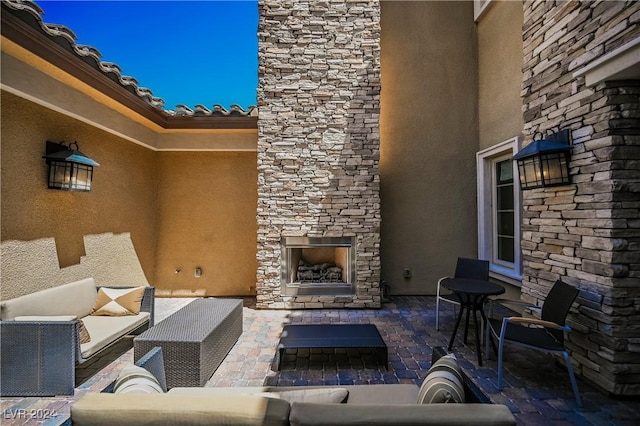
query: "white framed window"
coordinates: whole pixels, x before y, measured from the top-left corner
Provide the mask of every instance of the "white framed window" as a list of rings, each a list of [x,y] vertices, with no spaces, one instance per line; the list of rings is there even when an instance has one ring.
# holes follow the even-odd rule
[[[518,184],[519,180],[517,168],[511,158],[518,151],[518,138],[516,137],[476,153],[477,169],[478,229],[478,257],[490,261],[490,269],[491,275],[520,287],[522,278],[521,265],[520,231],[521,227],[521,199]]]
[[[487,9],[492,0],[474,0],[474,20],[477,22],[480,17]]]

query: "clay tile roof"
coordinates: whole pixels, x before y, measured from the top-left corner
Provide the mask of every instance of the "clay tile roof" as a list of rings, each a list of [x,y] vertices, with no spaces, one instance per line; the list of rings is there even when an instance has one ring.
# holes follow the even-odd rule
[[[95,47],[77,44],[76,41],[77,37],[72,30],[63,25],[45,23],[42,18],[44,12],[33,0],[2,0],[3,14],[7,9],[23,21],[49,38],[54,42],[73,54],[78,58],[97,70],[149,105],[171,117],[203,117],[207,116],[216,117],[257,117],[257,107],[252,106],[245,110],[237,105],[233,105],[229,111],[220,105],[214,105],[212,110],[197,104],[193,110],[185,105],[178,104],[174,111],[164,109],[165,101],[161,98],[155,97],[150,89],[139,86],[137,81],[134,77],[122,75],[121,68],[115,63],[101,61],[101,53]]]

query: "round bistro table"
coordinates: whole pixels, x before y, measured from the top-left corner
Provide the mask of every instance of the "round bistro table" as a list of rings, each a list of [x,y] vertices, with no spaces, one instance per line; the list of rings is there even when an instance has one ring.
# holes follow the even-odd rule
[[[469,317],[471,312],[473,313],[476,347],[479,366],[482,366],[482,357],[480,343],[480,334],[478,326],[476,311],[479,312],[485,324],[487,319],[483,309],[484,303],[489,296],[502,294],[506,291],[503,286],[489,281],[461,278],[447,278],[442,283],[443,286],[453,292],[459,299],[461,308],[459,312],[453,332],[449,343],[448,350],[451,350],[464,311],[466,310],[466,317],[463,341],[466,345],[469,325]]]

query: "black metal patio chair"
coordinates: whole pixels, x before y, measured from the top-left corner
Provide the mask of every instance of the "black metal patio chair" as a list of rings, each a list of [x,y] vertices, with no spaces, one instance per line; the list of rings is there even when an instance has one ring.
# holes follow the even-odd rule
[[[457,278],[464,278],[482,280],[488,280],[489,276],[489,261],[467,258],[458,257],[454,277]],[[436,330],[439,330],[439,324],[440,302],[446,302],[454,305],[454,307],[460,305],[459,297],[452,293],[442,292],[441,283],[449,277],[443,277],[438,280],[437,286],[436,303]]]
[[[564,345],[564,333],[572,331],[570,327],[565,324],[566,318],[572,305],[578,294],[579,290],[561,281],[557,280],[548,294],[542,308],[521,302],[500,300],[501,303],[516,304],[532,309],[541,309],[541,319],[512,316],[500,319],[488,318],[486,327],[485,352],[488,360],[489,356],[489,342],[492,336],[498,339],[498,379],[497,388],[502,389],[502,376],[504,344],[507,342],[532,349],[549,353],[558,353],[563,355],[577,404],[581,408],[582,403],[571,363],[569,354]]]

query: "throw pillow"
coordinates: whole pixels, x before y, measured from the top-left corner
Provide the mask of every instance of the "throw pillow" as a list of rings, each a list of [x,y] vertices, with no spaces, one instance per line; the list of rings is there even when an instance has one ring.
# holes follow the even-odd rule
[[[116,316],[135,315],[139,314],[142,300],[144,293],[144,287],[126,288],[107,288],[103,287],[99,289],[96,301],[94,305],[92,315],[97,316]]]
[[[125,394],[129,393],[144,394],[148,394],[163,393],[162,389],[154,375],[144,368],[134,365],[127,365],[120,373],[114,384],[113,393],[120,393]]]
[[[341,403],[346,402],[348,395],[348,390],[343,388],[324,388],[320,389],[307,389],[267,392],[262,392],[253,395],[280,399],[285,400],[291,404],[295,402],[314,403]]]
[[[454,354],[448,354],[435,362],[429,370],[420,388],[417,404],[443,403],[465,403],[464,383],[461,369]]]

